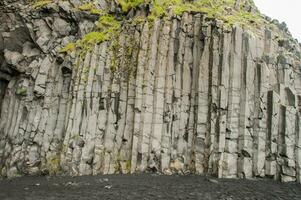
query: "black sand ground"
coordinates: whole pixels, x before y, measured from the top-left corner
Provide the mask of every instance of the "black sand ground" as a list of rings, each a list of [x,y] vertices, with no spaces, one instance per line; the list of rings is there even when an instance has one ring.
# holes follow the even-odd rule
[[[301,184],[291,183],[286,184],[264,179],[258,180],[239,180],[217,179],[211,177],[197,176],[193,175],[185,176],[167,176],[151,174],[144,174],[142,175],[130,175],[93,176],[71,177],[25,177],[8,180],[0,180],[0,200],[61,200],[69,199],[72,200],[81,199],[88,200],[104,200],[109,199],[113,200],[124,199],[135,199],[139,200],[146,199],[181,199],[186,200],[190,199],[211,200],[264,200],[301,200]]]

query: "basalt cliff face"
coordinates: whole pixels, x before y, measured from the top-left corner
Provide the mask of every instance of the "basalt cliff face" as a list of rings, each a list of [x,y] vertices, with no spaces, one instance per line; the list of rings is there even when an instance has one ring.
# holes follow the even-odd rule
[[[300,44],[290,36],[285,26],[262,16],[262,24],[254,28],[241,24],[226,26],[224,21],[210,16],[204,12],[187,11],[179,15],[170,15],[149,20],[144,18],[151,14],[153,1],[122,10],[118,1],[98,0],[83,8],[83,1],[39,1],[35,3],[12,0],[5,0],[0,3],[0,102],[1,106],[0,133],[0,175],[10,177],[22,175],[57,174],[79,175],[146,172],[155,170],[166,174],[179,173],[210,174],[226,178],[237,178],[268,177],[283,181],[301,181],[301,63]],[[99,38],[101,34],[90,40],[86,38],[76,42],[93,31],[103,10],[107,11],[121,22],[119,34],[113,39]],[[250,1],[236,1],[234,5],[251,13],[259,12]],[[131,20],[138,16],[138,20]]]

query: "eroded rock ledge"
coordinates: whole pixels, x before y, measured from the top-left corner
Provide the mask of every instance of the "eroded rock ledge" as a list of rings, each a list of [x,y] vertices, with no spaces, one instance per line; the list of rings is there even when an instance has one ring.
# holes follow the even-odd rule
[[[63,1],[43,9],[31,9],[20,1],[4,1],[0,6],[0,38],[0,98],[1,108],[0,131],[0,163],[1,175],[11,177],[19,175],[60,174],[78,175],[124,173],[134,173],[150,171],[159,171],[167,174],[176,173],[212,174],[219,177],[234,178],[270,177],[283,181],[300,181],[301,173],[300,102],[301,98],[300,47],[297,41],[293,40],[283,25],[262,26],[254,32],[241,27],[225,28],[219,22],[200,13],[184,13],[182,17],[163,19],[156,19],[154,23],[124,24],[115,49],[110,45],[110,41],[95,45],[92,50],[84,55],[76,51],[67,55],[59,53],[61,48],[92,30],[97,17],[73,10],[71,4],[77,1]],[[108,6],[107,2],[99,1],[104,6]]]

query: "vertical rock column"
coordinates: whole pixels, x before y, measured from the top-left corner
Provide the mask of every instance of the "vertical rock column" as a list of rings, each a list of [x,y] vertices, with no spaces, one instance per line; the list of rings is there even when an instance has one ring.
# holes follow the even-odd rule
[[[208,93],[209,87],[209,68],[208,70],[209,62],[210,45],[211,35],[211,28],[210,24],[206,24],[203,20],[202,27],[202,32],[204,39],[204,45],[201,54],[199,70],[198,83],[198,97],[197,104],[198,108],[197,113],[197,126],[196,130],[195,149],[195,167],[196,173],[200,174],[204,173],[207,163],[205,160],[206,154],[205,150],[206,146],[205,139],[206,141],[206,135],[209,135],[208,130],[208,118],[207,120],[209,109],[208,111],[209,105]]]
[[[253,134],[254,112],[255,90],[254,86],[255,76],[256,62],[255,64],[251,56],[255,55],[256,50],[254,45],[255,41],[248,33],[244,33],[242,40],[242,63],[241,86],[241,90],[240,118],[239,124],[238,157],[238,176],[242,178],[248,178],[252,177],[252,166]]]
[[[242,42],[242,28],[236,27],[232,35],[232,44],[230,59],[229,85],[228,102],[227,126],[226,131],[226,137],[225,152],[223,158],[224,159],[223,164],[223,177],[237,177],[238,144],[237,144],[239,132],[239,125],[240,103],[240,99],[241,77],[241,64]]]
[[[132,135],[131,164],[131,173],[133,173],[140,170],[141,159],[142,159],[141,145],[143,133],[143,128],[142,124],[144,116],[143,107],[143,99],[144,101],[143,91],[147,84],[144,80],[145,68],[147,61],[147,55],[149,43],[149,28],[148,23],[145,23],[142,30],[141,37],[141,42],[139,48],[140,50],[138,56],[136,76],[135,81],[135,86],[136,88],[135,93],[134,110],[134,114],[133,131]]]
[[[223,177],[224,164],[225,148],[226,143],[227,125],[228,102],[229,83],[230,73],[230,63],[231,43],[232,33],[233,32],[224,30],[222,37],[222,60],[220,64],[220,75],[219,73],[220,84],[219,89],[220,87],[219,108],[219,121],[218,128],[219,132],[218,137],[218,177]]]
[[[268,100],[267,109],[267,117],[268,119],[267,124],[267,145],[266,156],[265,171],[267,176],[270,176],[276,178],[277,168],[277,148],[278,144],[277,143],[279,127],[280,107],[280,98],[278,94],[274,91],[269,91],[267,96]]]

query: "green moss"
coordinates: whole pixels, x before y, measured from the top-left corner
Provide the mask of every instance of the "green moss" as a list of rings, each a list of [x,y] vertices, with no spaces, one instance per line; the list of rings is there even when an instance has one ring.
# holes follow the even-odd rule
[[[75,43],[69,43],[58,52],[63,53],[69,53],[75,50],[76,46]]]
[[[111,15],[107,14],[102,16],[101,16],[98,21],[96,28],[96,30],[87,34],[80,40],[76,41],[76,46],[80,48],[81,50],[81,56],[84,57],[85,53],[92,50],[93,46],[97,44],[101,43],[105,41],[111,40],[119,34],[121,30],[121,22],[115,19],[115,17]]]
[[[59,155],[55,155],[51,157],[50,157],[47,162],[47,169],[50,175],[55,175],[59,173],[60,169],[60,157]]]
[[[150,14],[147,18],[151,21],[153,21],[157,18],[168,17],[168,15],[181,15],[185,12],[199,12],[206,13],[208,17],[217,19],[222,20],[225,24],[230,26],[236,24],[247,26],[253,26],[261,22],[261,18],[258,13],[253,13],[245,11],[243,9],[244,4],[241,4],[241,9],[236,11],[235,7],[235,0],[218,0],[214,1],[210,0],[197,0],[190,3],[185,2],[182,0],[154,0],[152,9]]]
[[[85,44],[92,45],[100,43],[108,39],[106,35],[104,33],[100,32],[91,32],[87,34],[83,37],[83,38],[81,42]]]
[[[230,26],[237,24],[247,26],[253,26],[259,23],[261,19],[258,14],[245,11],[241,8],[240,10],[235,10],[235,0],[197,0],[189,3],[183,0],[153,0],[150,13],[147,17],[149,21],[153,21],[157,18],[168,17],[171,15],[181,15],[185,12],[198,12],[207,13],[207,16],[221,20],[225,23],[226,26]],[[93,45],[106,41],[111,41],[118,36],[121,30],[121,20],[116,20],[115,16],[108,14],[102,14],[97,23],[96,29],[92,32],[87,34],[79,41],[75,44],[85,52],[91,50]],[[129,9],[134,8],[142,4],[147,4],[151,2],[148,0],[117,0],[123,12],[129,11]],[[88,3],[80,6],[79,10],[94,12],[93,9],[96,9],[93,3]],[[64,52],[69,51],[75,47],[71,45],[61,50]],[[142,24],[145,20],[139,18],[139,20]],[[95,12],[100,14],[101,12],[96,10]],[[240,5],[243,7],[244,4]]]
[[[168,11],[167,10],[173,9],[174,6],[177,6],[178,8],[184,6],[184,4],[182,0],[154,0],[153,5],[151,12],[151,13],[148,17],[148,18],[150,21],[154,21],[155,19],[160,17],[164,17],[168,15]]]
[[[95,6],[91,3],[87,3],[85,4],[84,4],[78,7],[78,9],[83,11],[87,11],[93,8]]]
[[[82,39],[77,41],[75,45],[81,49],[80,53],[80,57],[84,58],[85,54],[89,51],[91,51],[93,46],[96,44],[98,44],[108,39],[106,35],[105,34],[101,32],[94,31],[85,35]]]
[[[120,21],[116,20],[114,16],[108,14],[100,17],[97,25],[97,29],[108,37],[112,37],[113,35],[114,34],[120,31],[121,23]]]
[[[132,25],[135,25],[142,24],[146,22],[146,18],[141,16],[137,16],[133,18],[129,21]]]
[[[247,27],[251,29],[255,26],[261,23],[262,21],[261,17],[257,14],[253,14],[245,11],[240,11],[242,12],[238,12],[234,15],[226,15],[221,17],[221,18],[225,23],[226,25],[231,26],[235,24],[241,25]]]
[[[21,87],[23,88],[19,88],[16,90],[16,94],[22,96],[26,96],[27,94],[27,88],[25,88]]]
[[[123,12],[127,12],[131,9],[136,7],[146,2],[150,2],[149,1],[143,0],[118,0],[118,2],[121,7]]]
[[[127,160],[126,163],[126,168],[127,172],[130,172],[131,170],[131,160]]]
[[[216,19],[224,23],[224,27],[230,27],[236,24],[249,28],[257,27],[261,24],[262,20],[261,16],[257,13],[249,12],[244,9],[249,2],[247,1],[242,1],[240,8],[236,8],[235,0],[197,0],[193,1],[177,0],[117,0],[122,12],[115,15],[113,14],[109,14],[108,11],[101,11],[97,9],[93,3],[82,4],[78,9],[83,11],[87,11],[91,13],[95,13],[100,15],[99,19],[94,30],[84,36],[74,44],[69,44],[60,51],[70,53],[76,48],[78,48],[79,57],[83,60],[87,52],[92,50],[96,44],[106,41],[110,41],[110,52],[112,52],[110,66],[111,72],[114,73],[118,70],[124,70],[129,73],[126,73],[129,77],[134,74],[135,69],[130,63],[132,58],[135,54],[137,46],[133,45],[129,45],[125,50],[125,60],[122,66],[126,66],[128,69],[119,69],[120,65],[120,45],[118,41],[119,36],[122,30],[122,23],[130,26],[142,24],[147,20],[151,22],[158,18],[169,18],[176,15],[181,16],[185,12],[206,13],[207,17]],[[150,13],[146,16],[138,16],[125,20],[128,12],[131,9],[136,8],[143,4],[150,4]]]
[[[32,7],[36,9],[39,8],[43,7],[51,3],[53,3],[53,0],[35,0],[33,4],[32,3]]]
[[[86,11],[92,14],[99,15],[103,14],[102,10],[99,9],[95,7],[96,6],[92,3],[88,3],[84,4],[78,7],[78,9],[82,11]]]

